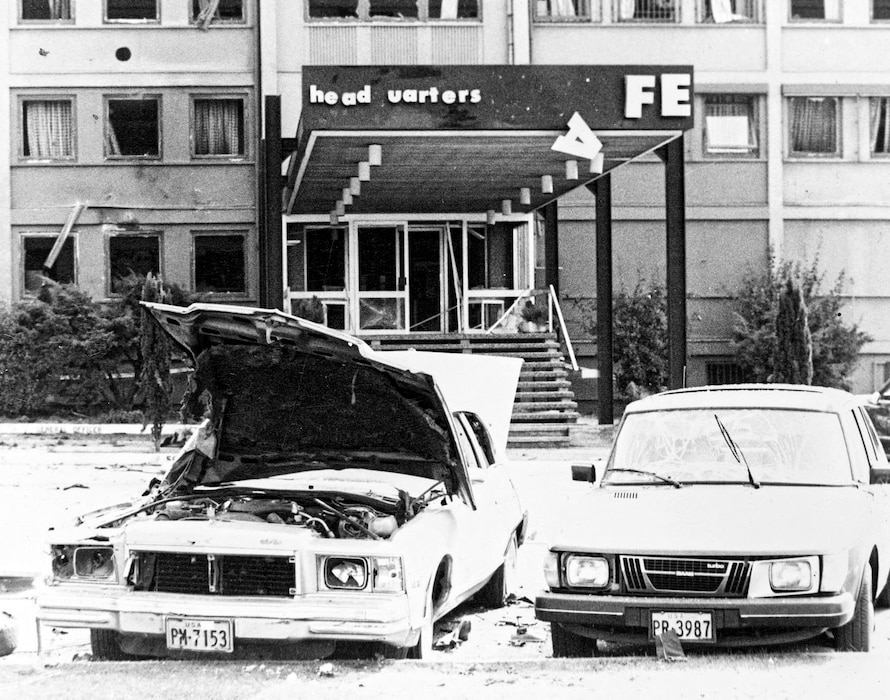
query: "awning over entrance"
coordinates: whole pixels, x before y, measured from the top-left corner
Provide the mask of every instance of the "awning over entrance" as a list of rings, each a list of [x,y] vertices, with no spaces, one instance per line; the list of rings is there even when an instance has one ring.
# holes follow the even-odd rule
[[[297,138],[285,140],[282,158],[290,157],[285,197],[287,214],[304,214],[439,213],[534,210],[609,171],[676,138],[692,126],[692,67],[683,66],[460,66],[306,67],[303,74],[303,109]]]

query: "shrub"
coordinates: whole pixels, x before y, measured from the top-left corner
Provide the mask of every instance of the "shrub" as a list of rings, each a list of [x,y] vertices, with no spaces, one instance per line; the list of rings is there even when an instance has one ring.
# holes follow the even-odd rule
[[[522,319],[527,322],[539,325],[543,325],[548,323],[549,317],[548,311],[543,304],[536,304],[531,301],[526,301],[522,307],[520,313]]]
[[[834,283],[827,291],[823,291],[825,273],[819,270],[818,256],[811,264],[787,261],[776,265],[771,258],[767,271],[748,274],[735,297],[737,306],[734,316],[732,347],[737,361],[749,381],[772,382],[778,377],[775,364],[776,320],[781,289],[790,280],[800,288],[807,311],[807,319],[811,337],[813,374],[811,384],[849,389],[849,376],[854,367],[860,350],[872,337],[859,329],[858,324],[845,322],[842,313],[844,300],[841,295],[846,281],[844,273],[840,273]]]
[[[806,306],[802,291],[793,279],[786,279],[779,294],[776,322],[776,340],[774,352],[774,378],[776,382],[808,385],[812,383],[813,369],[813,350]]]
[[[613,297],[613,373],[616,396],[632,400],[651,393],[657,393],[666,389],[668,383],[667,326],[666,297],[662,286],[647,283],[642,278],[630,293],[623,290]],[[583,300],[575,303],[579,311],[582,330],[596,338],[596,324],[595,301]]]

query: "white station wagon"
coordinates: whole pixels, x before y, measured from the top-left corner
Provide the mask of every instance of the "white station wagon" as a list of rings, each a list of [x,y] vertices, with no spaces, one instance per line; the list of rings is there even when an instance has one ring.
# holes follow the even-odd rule
[[[875,601],[889,605],[890,540],[887,461],[870,419],[857,398],[839,390],[803,386],[741,385],[671,391],[635,402],[626,408],[601,480],[592,487],[581,513],[555,537],[544,567],[549,590],[536,599],[537,618],[551,622],[553,656],[596,655],[598,640],[650,644],[670,631],[684,643],[735,646],[798,641],[830,631],[837,650],[867,651],[871,644]],[[574,478],[596,480],[591,467],[577,469]]]
[[[204,304],[183,308],[147,303],[162,328],[193,357],[196,368],[183,403],[183,417],[204,418],[164,478],[139,499],[83,516],[74,526],[51,530],[52,582],[38,597],[39,621],[46,626],[90,628],[94,657],[111,659],[196,653],[232,654],[264,642],[315,657],[329,656],[340,642],[360,642],[387,655],[424,657],[432,647],[433,622],[475,594],[488,606],[502,606],[515,580],[516,555],[525,530],[525,514],[501,462],[521,361],[516,359],[414,352],[376,352],[355,338],[277,311]]]

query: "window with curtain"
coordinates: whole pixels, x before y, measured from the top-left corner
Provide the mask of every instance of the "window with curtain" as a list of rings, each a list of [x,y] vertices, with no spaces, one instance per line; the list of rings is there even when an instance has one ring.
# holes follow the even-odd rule
[[[193,128],[194,156],[243,156],[245,152],[244,125],[244,100],[236,98],[194,98],[194,121]]]
[[[872,20],[883,21],[890,20],[890,0],[872,0]]]
[[[106,21],[156,21],[159,19],[158,12],[158,0],[105,0],[105,15]]]
[[[244,15],[243,0],[192,0],[191,17],[192,21],[200,24],[214,22],[244,22]]]
[[[73,158],[75,154],[72,100],[22,100],[22,156],[26,158],[43,159],[60,159]]]
[[[623,22],[643,21],[648,22],[674,22],[679,21],[678,0],[615,0],[613,15],[616,21]]]
[[[71,0],[21,0],[21,19],[27,21],[69,21],[73,19],[71,9]]]
[[[837,21],[841,20],[841,4],[840,0],[789,0],[790,4],[790,16],[793,21],[810,21],[814,20]]]
[[[591,19],[591,15],[590,0],[537,0],[534,4],[534,16],[536,20],[556,20],[560,21],[575,20],[579,19],[584,20]]]
[[[703,96],[704,114],[704,152],[709,155],[722,156],[759,156],[759,132],[756,106],[758,102],[755,95],[730,95],[707,95]]]
[[[194,238],[193,272],[195,285],[194,290],[200,293],[223,293],[242,294],[246,293],[245,236],[241,234],[196,234]]]
[[[719,24],[760,22],[760,0],[699,0],[699,8],[698,21],[702,23],[712,23]]]
[[[814,155],[825,156],[840,155],[839,138],[839,99],[834,97],[794,97],[790,99],[789,114],[790,155]]]
[[[154,97],[142,98],[107,98],[107,117],[105,133],[105,156],[110,157],[160,157],[159,99]]]
[[[44,277],[63,284],[75,283],[75,246],[73,237],[69,236],[65,241],[51,269],[45,270],[44,265],[56,241],[57,234],[52,235],[26,236],[22,237],[22,252],[24,288],[25,294],[37,294],[44,282]]]
[[[890,97],[873,97],[869,99],[870,117],[870,138],[872,155],[890,155]]]

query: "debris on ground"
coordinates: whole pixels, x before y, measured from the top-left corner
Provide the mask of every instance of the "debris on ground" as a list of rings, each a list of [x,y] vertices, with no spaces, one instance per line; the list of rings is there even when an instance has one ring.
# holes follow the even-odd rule
[[[2,611],[0,614],[0,656],[6,656],[13,653],[17,646],[18,641],[15,621],[12,615],[8,612]]]
[[[543,643],[545,640],[544,636],[535,630],[526,625],[518,626],[516,630],[509,640],[509,644],[512,646],[524,646],[528,643]]]
[[[318,670],[317,675],[323,677],[334,677],[335,675],[334,665],[328,662],[321,665]]]
[[[438,650],[447,650],[454,649],[462,642],[468,640],[472,624],[470,620],[462,619],[452,623],[450,629],[446,630],[434,643],[434,648]]]
[[[76,483],[62,488],[62,490],[68,490],[76,488],[86,489],[90,488],[89,487],[81,483]]]
[[[679,636],[673,630],[668,630],[656,635],[655,639],[656,643],[656,655],[659,660],[668,661],[685,661],[686,659]]]

